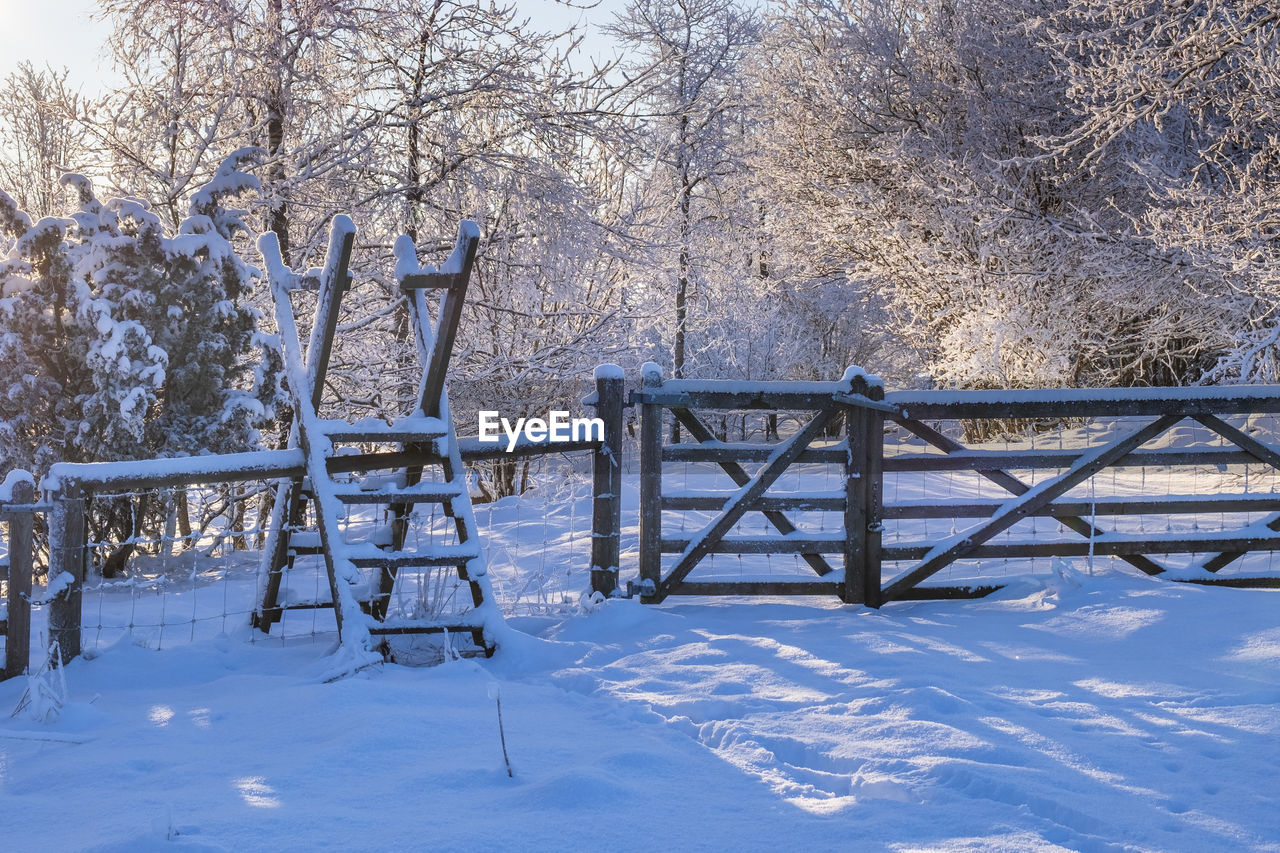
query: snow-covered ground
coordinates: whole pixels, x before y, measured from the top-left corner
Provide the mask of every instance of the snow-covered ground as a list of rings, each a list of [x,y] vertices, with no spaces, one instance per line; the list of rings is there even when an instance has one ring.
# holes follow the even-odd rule
[[[66,702],[55,722],[10,714],[33,682],[0,682],[0,850],[149,850],[179,846],[215,850],[652,850],[1235,850],[1280,849],[1280,817],[1270,792],[1280,753],[1280,626],[1275,591],[1199,587],[1140,575],[1117,560],[1003,561],[981,571],[1010,585],[984,601],[893,603],[877,611],[824,599],[670,599],[657,608],[619,599],[585,612],[577,604],[587,576],[589,494],[571,483],[557,491],[548,485],[530,496],[477,507],[495,590],[517,633],[492,660],[463,659],[424,669],[388,664],[327,684],[333,618],[327,610],[290,613],[268,639],[246,625],[259,592],[253,551],[135,559],[129,579],[90,585],[85,610],[87,656],[65,668]],[[1112,470],[1081,494],[1273,493],[1272,475],[1189,469],[1158,478]],[[981,478],[946,475],[927,483],[914,474],[889,481],[886,499],[999,497]],[[796,557],[746,559],[723,554],[697,570],[711,577],[789,576],[807,570]],[[1130,519],[1140,532],[1228,529],[1262,514]],[[946,537],[968,522],[900,523],[886,538]],[[722,488],[704,465],[675,470],[674,489]],[[635,488],[624,495],[624,564],[635,564]],[[325,581],[301,568],[285,591],[301,599],[322,597]],[[801,468],[780,490],[827,489],[826,474]],[[1016,535],[1053,538],[1073,535],[1044,519],[1025,522]],[[500,696],[511,777],[504,762],[495,695]],[[832,519],[814,513],[798,521],[821,531]],[[1248,570],[1272,572],[1270,556],[1257,555]]]
[[[65,669],[69,701],[57,722],[43,725],[22,716],[0,722],[0,811],[5,850],[282,849],[558,850],[563,849],[1280,849],[1280,821],[1271,790],[1280,751],[1280,637],[1273,592],[1203,588],[1117,573],[1088,577],[1069,572],[1046,581],[1024,581],[985,601],[897,604],[878,612],[825,601],[687,600],[654,608],[623,600],[568,619],[516,619],[527,636],[489,661],[462,660],[427,669],[390,665],[333,683],[323,683],[325,641],[246,644],[246,630],[157,652],[122,641]],[[506,776],[492,689],[497,684],[514,777]],[[0,684],[0,709],[15,708],[27,684],[21,679]]]

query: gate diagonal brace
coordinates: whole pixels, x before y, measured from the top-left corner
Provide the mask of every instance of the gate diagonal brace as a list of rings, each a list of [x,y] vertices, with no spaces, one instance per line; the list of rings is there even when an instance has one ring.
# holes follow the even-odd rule
[[[1215,415],[1210,414],[1194,415],[1195,420],[1264,463],[1276,468],[1280,469],[1280,453],[1273,448],[1253,438]],[[1249,553],[1245,551],[1224,551],[1208,558],[1200,567],[1206,571],[1215,573]],[[1280,531],[1280,513],[1275,513],[1262,524],[1273,531]]]
[[[714,434],[692,411],[686,408],[671,408],[673,415],[689,432],[698,441],[704,443],[716,440]],[[781,534],[788,535],[796,532],[797,528],[783,512],[775,510],[761,510],[762,513]],[[751,477],[741,465],[732,461],[720,460],[718,464],[739,488],[751,482]],[[802,559],[820,576],[830,574],[834,568],[819,554],[801,554]]]
[[[915,567],[884,590],[884,599],[891,600],[897,598],[910,589],[955,561],[962,558],[993,537],[1034,513],[1082,482],[1182,420],[1184,415],[1164,415],[1124,438],[1081,455],[1069,469],[1058,477],[1031,488],[1017,499],[1008,503],[993,517],[939,544]]]
[[[950,438],[921,422],[903,417],[893,418],[897,423],[920,438],[949,454],[954,452],[968,450],[966,446]],[[1021,496],[1032,488],[1016,477],[1004,471],[992,471],[982,470],[977,473],[1014,495]],[[1061,516],[1056,521],[1074,532],[1091,539],[1108,532],[1081,517],[1073,516]],[[1154,560],[1142,555],[1124,555],[1119,557],[1150,576],[1163,573],[1166,569]]]
[[[741,488],[738,493],[726,501],[725,507],[720,515],[692,539],[670,574],[659,584],[658,597],[664,597],[683,580],[750,508],[751,504],[769,488],[821,432],[836,413],[836,406],[819,411],[805,427],[785,442],[781,443],[758,474]]]

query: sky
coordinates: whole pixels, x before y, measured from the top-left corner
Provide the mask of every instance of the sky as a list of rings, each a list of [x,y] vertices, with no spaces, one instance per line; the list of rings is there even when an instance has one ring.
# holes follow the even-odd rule
[[[100,86],[95,84],[109,69],[110,63],[100,55],[107,30],[103,25],[89,20],[95,5],[94,0],[44,0],[40,3],[32,3],[25,0],[0,0],[0,66],[0,75],[7,76],[23,61],[30,61],[38,67],[49,64],[56,68],[66,66],[87,93],[99,90]]]
[[[103,47],[109,27],[92,19],[96,4],[95,0],[44,0],[37,4],[26,0],[0,0],[0,77],[8,76],[22,61],[30,61],[39,68],[47,64],[56,68],[67,67],[75,84],[87,95],[94,95],[110,87],[115,76]],[[554,0],[517,0],[516,7],[538,27],[562,27],[584,20],[590,24],[609,20],[613,10],[623,7],[625,0],[603,0],[592,10],[569,9]],[[598,55],[606,53],[610,46],[597,34],[588,36],[587,50]]]

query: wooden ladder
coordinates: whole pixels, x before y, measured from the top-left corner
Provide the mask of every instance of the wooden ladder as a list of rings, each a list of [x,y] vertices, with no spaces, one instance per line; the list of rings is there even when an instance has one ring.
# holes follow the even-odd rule
[[[303,450],[307,478],[280,483],[265,553],[267,582],[254,625],[265,632],[290,609],[333,608],[342,644],[360,654],[388,650],[386,636],[431,633],[469,634],[476,647],[492,655],[500,618],[485,571],[466,476],[452,422],[444,381],[479,240],[478,228],[470,221],[462,221],[453,253],[441,269],[419,267],[412,239],[403,236],[396,244],[396,277],[408,300],[420,363],[424,365],[418,409],[391,424],[367,418],[355,423],[320,419],[318,412],[341,296],[350,283],[347,271],[355,230],[348,217],[338,216],[333,222],[328,256],[321,275],[319,306],[304,359],[289,293],[299,286],[299,277],[284,265],[273,233],[258,240],[273,294],[288,387],[296,410],[290,444]],[[329,601],[280,603],[281,585],[297,554],[321,553],[329,580]],[[415,506],[438,505],[453,522],[454,543],[410,542],[410,522]],[[451,566],[470,591],[469,609],[448,615],[435,611],[432,587],[444,581],[438,574]],[[390,524],[340,525],[350,507],[371,508],[386,506]],[[418,595],[405,607],[405,594],[394,600],[397,578],[414,569]],[[343,456],[334,452],[344,445],[391,445],[394,450]],[[443,290],[436,328],[432,329],[425,297],[429,290]],[[310,531],[301,523],[309,500],[314,507],[315,529]],[[374,471],[392,471],[391,475],[369,475]]]

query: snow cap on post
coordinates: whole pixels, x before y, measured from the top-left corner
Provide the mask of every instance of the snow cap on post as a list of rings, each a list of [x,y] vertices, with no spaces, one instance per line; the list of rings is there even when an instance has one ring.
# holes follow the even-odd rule
[[[465,262],[468,243],[473,240],[480,241],[480,230],[476,221],[464,219],[459,223],[458,238],[451,254],[438,271],[447,274],[457,274],[461,273]]]
[[[356,230],[354,223],[349,216],[342,214],[336,214],[331,221],[330,236],[325,266],[321,273],[323,281],[331,280],[338,272],[337,268],[341,262],[344,240],[350,237],[353,241]],[[349,274],[343,273],[348,280],[336,283],[340,289],[346,290],[349,280]]]
[[[647,362],[641,367],[642,383],[646,386],[660,386],[663,381],[663,372],[661,366],[654,362]]]
[[[595,368],[593,378],[598,381],[604,379],[623,379],[625,378],[623,369],[619,365],[609,363],[600,365]]]
[[[842,379],[842,383],[850,384],[854,382],[855,377],[863,377],[864,379],[868,376],[865,370],[859,366],[855,365],[850,365],[843,374]]]
[[[394,272],[397,281],[402,281],[407,277],[420,274],[424,272],[434,272],[434,267],[427,269],[420,266],[417,258],[416,249],[413,239],[408,234],[402,234],[394,242],[393,251],[396,261]]]
[[[846,370],[842,378],[841,382],[849,385],[853,393],[866,394],[869,389],[878,389],[877,393],[883,392],[883,379],[875,374],[868,374],[861,366],[851,365]],[[872,399],[882,399],[882,393],[878,396],[873,392]]]
[[[2,484],[0,484],[0,503],[11,502],[14,488],[18,483],[30,483],[34,488],[35,480],[32,474],[22,469],[14,469],[7,474]]]
[[[257,248],[263,259],[270,281],[282,287],[286,290],[293,290],[296,286],[296,280],[294,274],[284,263],[280,250],[278,236],[273,232],[269,231],[260,235],[256,243]]]

